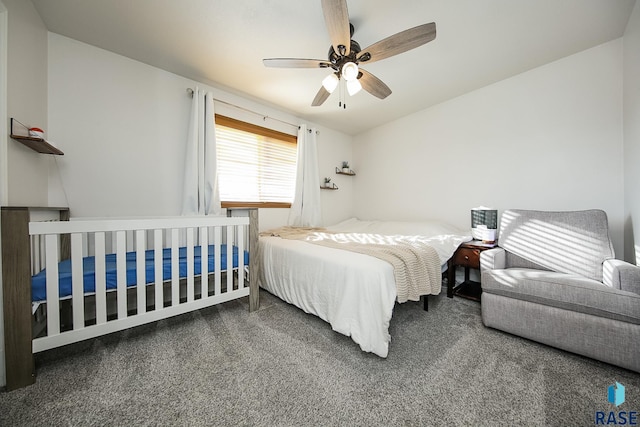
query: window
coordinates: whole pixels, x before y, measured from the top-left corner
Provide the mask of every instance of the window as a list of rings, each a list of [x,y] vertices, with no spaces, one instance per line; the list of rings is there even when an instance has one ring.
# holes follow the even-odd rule
[[[216,139],[218,159],[218,170],[219,188],[222,207],[290,207],[295,193],[296,162],[297,156],[297,137],[216,114]]]

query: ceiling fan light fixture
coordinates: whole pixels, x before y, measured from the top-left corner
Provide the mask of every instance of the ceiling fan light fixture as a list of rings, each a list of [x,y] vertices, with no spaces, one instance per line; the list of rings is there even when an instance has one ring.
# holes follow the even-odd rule
[[[323,87],[330,93],[331,93],[335,90],[338,85],[339,81],[338,77],[333,73],[324,78],[322,82]]]
[[[358,93],[362,88],[360,81],[356,79],[354,80],[347,81],[347,90],[350,96],[352,96]]]
[[[348,62],[343,65],[341,73],[343,78],[348,82],[357,80],[357,77],[359,72],[357,64],[353,62]]]

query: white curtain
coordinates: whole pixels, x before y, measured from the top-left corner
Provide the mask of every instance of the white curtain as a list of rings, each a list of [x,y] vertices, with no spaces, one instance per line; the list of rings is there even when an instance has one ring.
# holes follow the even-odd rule
[[[191,112],[187,140],[184,177],[182,215],[218,215],[222,214],[218,185],[217,162],[215,130],[215,115],[213,103],[213,94],[200,89],[196,87],[193,93]]]
[[[320,190],[320,182],[317,155],[316,129],[308,129],[306,125],[301,125],[298,131],[297,152],[297,164],[295,197],[290,210],[288,224],[294,226],[308,226],[313,227],[320,226],[322,222],[321,213]]]

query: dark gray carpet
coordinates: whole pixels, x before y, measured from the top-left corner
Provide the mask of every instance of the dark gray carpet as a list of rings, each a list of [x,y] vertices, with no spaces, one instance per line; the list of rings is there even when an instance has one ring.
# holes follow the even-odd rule
[[[593,426],[595,411],[640,410],[640,375],[629,371],[558,350],[484,327],[481,322],[479,303],[458,298],[448,299],[444,294],[430,299],[430,312],[423,311],[421,302],[396,305],[390,329],[392,340],[387,360],[362,352],[351,339],[333,332],[328,324],[262,291],[260,311],[248,313],[248,300],[244,299],[37,355],[38,378],[35,385],[17,391],[0,393],[0,426],[112,425],[116,426],[145,425],[367,426],[374,425],[573,426]],[[626,402],[616,409],[607,402],[607,387],[617,381],[626,386]]]

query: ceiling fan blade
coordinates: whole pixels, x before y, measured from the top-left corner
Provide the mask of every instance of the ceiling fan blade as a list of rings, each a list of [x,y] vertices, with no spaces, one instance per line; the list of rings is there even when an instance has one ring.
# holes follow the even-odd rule
[[[390,57],[407,51],[422,45],[436,38],[436,26],[433,21],[432,23],[425,24],[397,33],[382,40],[360,51],[357,61],[369,63]],[[370,56],[369,60],[366,56]]]
[[[329,97],[330,93],[323,87],[325,86],[321,86],[319,91],[317,93],[311,105],[314,106],[319,106],[323,104],[325,100]]]
[[[263,59],[264,65],[268,67],[287,68],[326,68],[332,66],[329,62],[325,60],[309,59],[287,58],[270,58],[268,59]]]
[[[335,52],[340,54],[347,55],[350,53],[351,35],[349,19],[346,0],[322,0],[322,7],[326,26]],[[340,46],[344,47],[344,53],[341,52]]]
[[[360,68],[359,71],[363,74],[359,79],[362,86],[366,91],[379,98],[384,99],[392,93],[391,89],[383,82],[378,78],[372,74]]]

